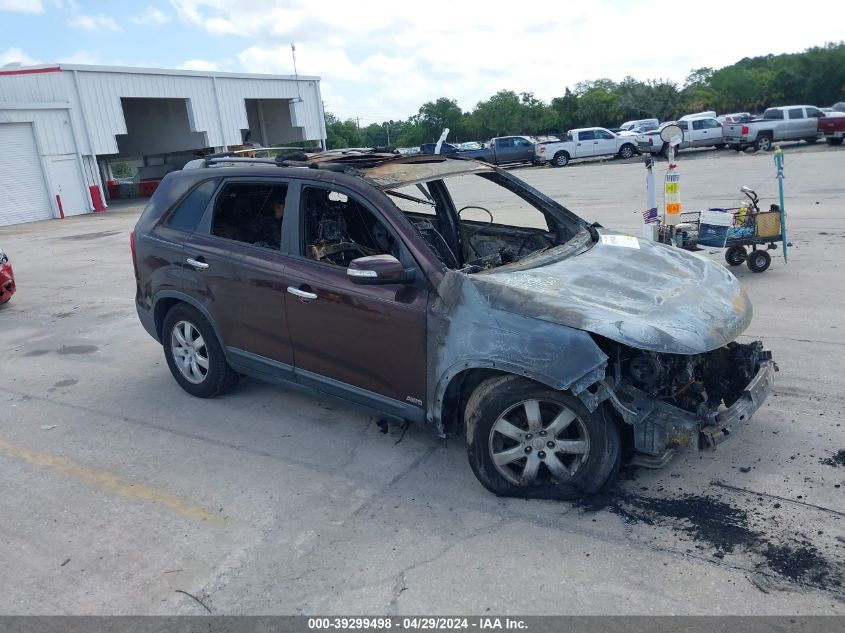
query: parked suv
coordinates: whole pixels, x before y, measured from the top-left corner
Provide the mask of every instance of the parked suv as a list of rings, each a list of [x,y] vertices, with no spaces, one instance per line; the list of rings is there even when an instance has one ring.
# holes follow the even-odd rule
[[[746,422],[771,389],[775,365],[760,343],[740,344],[733,341],[751,322],[751,304],[736,278],[721,265],[678,249],[614,232],[586,221],[506,171],[485,163],[452,156],[330,153],[275,159],[209,158],[164,178],[139,220],[131,237],[138,314],[144,327],[161,345],[174,380],[191,395],[210,398],[229,390],[243,374],[271,381],[288,381],[391,418],[429,425],[439,434],[464,433],[471,467],[482,484],[496,494],[565,498],[601,490],[614,477],[624,453],[632,464],[663,466],[680,447],[711,448],[727,438],[733,425]]]

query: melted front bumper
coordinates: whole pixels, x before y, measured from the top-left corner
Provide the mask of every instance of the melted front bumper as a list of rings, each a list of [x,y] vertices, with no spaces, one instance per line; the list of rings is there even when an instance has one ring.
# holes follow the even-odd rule
[[[747,422],[761,406],[773,388],[777,365],[772,359],[760,362],[758,372],[743,390],[736,402],[724,410],[712,412],[702,416],[683,410],[654,398],[630,385],[622,386],[609,397],[609,402],[624,421],[633,427],[635,455],[632,464],[653,468],[661,467],[669,461],[678,448],[687,448],[697,450],[714,448],[729,437],[736,425]]]
[[[712,448],[728,438],[734,425],[748,420],[762,405],[774,386],[774,379],[777,368],[773,360],[762,362],[756,375],[743,391],[739,399],[730,407],[723,411],[717,412],[714,425],[701,430],[699,440],[699,448]]]

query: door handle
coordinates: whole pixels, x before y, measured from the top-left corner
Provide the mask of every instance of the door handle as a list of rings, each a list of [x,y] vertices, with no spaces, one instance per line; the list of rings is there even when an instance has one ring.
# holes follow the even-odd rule
[[[209,264],[203,261],[198,260],[193,258],[187,258],[186,261],[189,265],[198,270],[205,270],[209,268]]]
[[[291,286],[287,287],[287,292],[301,299],[316,300],[319,296],[315,293],[310,292]]]

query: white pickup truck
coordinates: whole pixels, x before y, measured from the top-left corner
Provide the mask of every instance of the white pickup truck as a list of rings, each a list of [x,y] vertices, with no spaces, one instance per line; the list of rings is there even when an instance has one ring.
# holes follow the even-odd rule
[[[550,163],[553,167],[564,167],[573,159],[607,156],[618,156],[622,158],[630,158],[638,153],[635,135],[630,133],[615,134],[604,128],[598,127],[573,129],[567,132],[563,141],[539,143],[535,146],[535,152],[536,162]]]
[[[818,119],[824,117],[825,113],[815,106],[798,105],[768,108],[761,117],[741,123],[726,123],[723,127],[724,142],[730,147],[740,150],[752,145],[755,150],[765,151],[771,148],[773,142],[791,140],[804,140],[809,143],[815,143],[818,139]]]

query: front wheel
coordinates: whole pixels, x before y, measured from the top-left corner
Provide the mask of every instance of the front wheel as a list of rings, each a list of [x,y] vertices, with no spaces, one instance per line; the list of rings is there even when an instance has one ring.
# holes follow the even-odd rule
[[[725,261],[731,266],[740,266],[746,259],[748,254],[744,246],[731,246],[725,252]]]
[[[837,146],[842,144],[843,140],[843,138],[839,137],[841,138],[828,138],[826,139],[828,144],[832,146]]]
[[[619,151],[619,158],[624,159],[629,159],[634,156],[635,150],[633,146],[627,144],[622,146],[622,147]]]
[[[819,140],[817,136],[812,136],[814,137],[807,137],[803,139],[806,143],[810,144],[814,144]]]
[[[518,376],[509,375],[491,378],[481,383],[468,400],[465,416],[468,458],[474,474],[485,488],[498,495],[540,498],[571,499],[586,494],[595,494],[610,484],[618,471],[621,457],[621,442],[618,427],[602,406],[592,413],[575,397]]]
[[[169,310],[164,320],[162,331],[162,341],[167,364],[178,384],[189,394],[203,398],[212,398],[226,392],[237,382],[238,376],[230,367],[225,357],[223,349],[207,319],[195,309],[185,304],[178,304]]]
[[[755,250],[748,255],[747,262],[747,266],[753,273],[761,273],[768,269],[771,262],[771,258],[768,252],[764,250]]]

